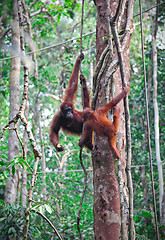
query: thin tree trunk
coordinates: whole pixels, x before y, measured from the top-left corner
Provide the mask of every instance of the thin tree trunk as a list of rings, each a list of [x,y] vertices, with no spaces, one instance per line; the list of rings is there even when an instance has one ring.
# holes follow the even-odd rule
[[[21,58],[18,57],[11,59],[10,76],[10,107],[9,120],[13,119],[18,112],[19,108],[19,89],[20,69],[20,59]],[[12,35],[12,47],[14,52],[17,56],[20,52],[20,39],[19,26],[18,15],[17,0],[13,0],[13,14]],[[16,197],[17,184],[17,180],[16,173],[14,177],[10,171],[10,175],[8,180],[7,181],[5,191],[5,202],[8,203],[15,203]],[[8,160],[9,162],[13,160],[15,158],[14,157],[18,156],[19,150],[19,143],[16,134],[14,130],[9,130],[8,152]],[[10,128],[14,127],[13,123],[12,125],[11,123]]]
[[[28,96],[28,91],[29,71],[29,67],[27,63],[25,54],[24,35],[24,22],[23,13],[22,9],[23,9],[21,0],[18,0],[18,14],[19,18],[20,34],[20,39],[22,54],[24,62],[24,90],[23,94],[22,103],[19,110],[21,119],[24,124],[26,132],[27,132],[29,140],[33,149],[34,157],[35,155],[35,160],[33,169],[31,182],[28,194],[28,200],[27,209],[25,213],[26,223],[25,222],[24,233],[24,239],[26,240],[27,238],[29,225],[30,217],[30,211],[32,204],[32,197],[34,186],[35,186],[37,171],[38,164],[41,157],[40,153],[37,148],[37,146],[30,128],[28,123],[24,115],[24,112],[27,104]]]
[[[141,170],[140,173],[142,182],[142,186],[144,199],[146,209],[149,210],[149,201],[148,203],[149,198],[149,194],[147,188],[147,182],[146,175],[145,166],[141,166]],[[141,123],[143,126],[143,130],[144,134],[142,147],[142,151],[145,152],[146,152],[147,140],[147,128],[145,120],[146,116],[146,114],[143,115],[145,116],[141,119]],[[150,219],[148,217],[144,217],[144,221],[146,226],[148,226],[150,222]],[[143,161],[142,164],[145,165],[145,161]]]
[[[162,202],[162,209],[161,213],[162,213],[161,217],[161,221],[160,222],[163,227],[162,229],[162,233],[165,238],[165,184],[164,186],[164,192]]]
[[[156,51],[155,41],[151,41],[154,43],[152,43],[153,47],[155,50],[153,50],[153,96],[154,114],[154,120],[155,138],[155,143],[156,157],[158,169],[159,181],[159,196],[160,212],[160,216],[162,215],[161,211],[162,211],[161,205],[162,207],[163,191],[163,177],[162,162],[160,156],[160,149],[159,132],[159,113],[157,99],[157,55]]]
[[[157,98],[157,57],[156,38],[157,33],[158,17],[158,8],[157,6],[156,16],[155,14],[153,21],[151,16],[151,19],[150,17],[151,23],[152,41],[152,46],[153,64],[153,97],[154,115],[154,120],[155,138],[155,143],[156,159],[158,168],[159,184],[159,203],[160,219],[162,215],[162,209],[163,191],[163,177],[162,162],[160,156],[160,150],[159,131],[159,114]],[[159,2],[160,1],[157,1],[157,5]]]
[[[46,201],[46,165],[45,154],[45,150],[43,142],[43,137],[41,123],[41,111],[39,99],[39,93],[37,93],[36,108],[37,106],[37,123],[39,130],[39,136],[41,144],[41,150],[42,156],[41,163],[41,167],[43,175],[42,180],[43,184],[43,188],[42,188],[41,192],[43,196],[43,200]]]
[[[92,40],[90,40],[89,53],[90,68],[90,81],[91,89],[93,89],[93,67],[92,56],[91,51],[92,53]]]
[[[27,169],[25,165],[24,164],[24,168],[22,172],[22,192],[21,201],[23,206],[26,206],[27,194],[28,194],[27,187]],[[23,139],[24,143],[24,148],[25,154],[24,159],[26,162],[27,158],[27,154],[28,138],[27,133],[24,129],[24,135]],[[25,109],[25,115],[26,119],[28,119],[29,105],[28,101]]]
[[[21,192],[21,173],[18,167],[17,169],[17,203],[19,206],[21,193],[20,190]]]

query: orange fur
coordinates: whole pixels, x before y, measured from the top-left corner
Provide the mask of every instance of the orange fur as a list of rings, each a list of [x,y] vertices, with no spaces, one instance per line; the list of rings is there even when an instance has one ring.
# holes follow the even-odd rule
[[[115,155],[115,157],[120,158],[121,155],[116,146],[117,133],[119,126],[119,119],[120,115],[119,113],[119,109],[115,108],[115,111],[113,117],[113,122],[109,121],[106,115],[108,111],[117,105],[118,102],[122,100],[130,91],[130,89],[131,88],[127,87],[123,89],[123,91],[103,107],[100,108],[96,111],[92,111],[91,108],[86,108],[83,112],[84,127],[84,131],[82,137],[79,142],[79,146],[81,147],[85,144],[88,139],[90,139],[93,131],[99,136],[104,137],[108,137],[109,146],[110,146],[113,151]]]

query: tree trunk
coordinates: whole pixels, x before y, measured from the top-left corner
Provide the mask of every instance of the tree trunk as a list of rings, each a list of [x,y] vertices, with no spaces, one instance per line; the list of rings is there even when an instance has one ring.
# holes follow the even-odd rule
[[[20,69],[20,59],[21,58],[18,57],[11,59],[10,78],[10,107],[9,120],[11,120],[18,113],[19,109],[19,89]],[[17,0],[13,0],[13,14],[12,35],[12,47],[15,55],[19,54],[20,50],[20,41],[19,26],[18,15]],[[17,180],[16,175],[14,177],[11,172],[8,180],[7,180],[5,192],[5,202],[8,203],[15,203],[16,197],[17,184]],[[8,160],[9,162],[13,160],[15,158],[14,157],[18,156],[19,150],[19,143],[16,134],[14,130],[9,130],[8,152]],[[14,127],[13,123],[12,125],[11,123],[10,128]]]
[[[26,206],[27,198],[28,191],[27,190],[27,168],[24,164],[24,169],[22,169],[22,191],[21,202],[23,206]],[[27,150],[28,142],[28,136],[26,130],[24,130],[24,135],[23,139],[24,143],[24,148],[25,154],[24,159],[26,162],[27,158],[27,152],[28,148]],[[28,118],[29,106],[29,102],[28,101],[25,109],[25,116],[27,120]]]
[[[162,202],[162,210],[161,214],[162,212],[160,224],[163,226],[162,231],[162,235],[165,236],[165,184],[164,187],[164,192]]]
[[[42,175],[43,173],[42,177],[43,187],[41,191],[41,193],[43,197],[43,201],[46,201],[46,165],[45,154],[45,150],[43,142],[43,137],[41,123],[41,111],[39,97],[39,91],[37,94],[36,106],[37,108],[37,123],[39,130],[39,136],[41,144],[41,150],[42,156],[41,165]]]
[[[141,166],[141,171],[140,171],[142,186],[144,199],[145,207],[148,211],[149,209],[149,195],[147,187],[147,183],[145,167],[146,162],[144,161],[142,162],[143,166]],[[143,136],[142,151],[145,152],[146,152],[146,147],[148,139],[147,138],[147,128],[145,120],[146,119],[146,115],[145,113],[141,120],[141,123],[143,127],[144,137]],[[144,222],[147,227],[150,224],[151,220],[150,218],[146,217],[144,217]],[[148,88],[150,93],[151,90]]]
[[[94,227],[95,239],[100,239],[104,240],[109,239],[118,240],[120,233],[120,201],[118,183],[116,178],[115,171],[114,162],[112,157],[112,153],[108,150],[109,148],[106,140],[96,137],[95,140],[95,151],[93,154],[93,163],[94,175],[93,173],[94,183]]]
[[[162,208],[163,190],[163,177],[162,162],[160,156],[160,151],[159,132],[159,114],[157,98],[157,54],[156,43],[157,25],[157,16],[155,16],[153,21],[151,18],[151,24],[152,28],[151,33],[152,31],[152,46],[153,64],[153,97],[154,115],[154,120],[155,138],[155,143],[156,159],[158,168],[159,184],[159,202],[160,218],[162,215]]]
[[[118,240],[120,236],[121,221],[120,214],[120,203],[119,188],[118,183],[115,172],[115,168],[113,155],[111,150],[108,145],[106,138],[95,136],[95,144],[92,156],[93,165],[94,197],[94,227],[95,239],[108,240],[106,239],[114,240]],[[97,50],[96,59],[98,64],[101,55],[107,46],[107,31],[106,8],[106,1],[100,0],[96,0],[97,14],[96,41],[96,46]],[[127,179],[125,171],[126,164],[125,155],[125,122],[123,102],[122,100],[118,105],[120,108],[120,124],[118,134],[119,143],[121,155],[122,177],[123,182],[123,186],[126,187],[127,183]],[[99,84],[99,90],[97,99],[96,104],[96,109],[102,106],[106,103],[106,99],[112,97],[107,95],[107,85],[105,80],[107,72],[111,62],[109,61],[102,74],[100,82],[96,84],[94,81],[94,87],[97,88],[97,84]],[[122,53],[124,57],[124,69],[127,83],[129,80],[130,74],[129,53],[130,35],[129,35],[125,46]],[[122,84],[119,70],[117,70],[113,77],[115,85],[115,96],[121,92],[122,88]],[[110,1],[110,15],[111,17],[115,15],[118,4],[119,1]],[[126,22],[126,15],[125,12],[122,16],[122,24],[121,28],[124,29]],[[126,225],[124,231],[125,232],[124,236],[121,236],[121,239],[128,239],[128,234]],[[126,220],[128,216],[126,213],[128,209],[124,212]],[[111,76],[109,79],[108,86],[110,86]],[[113,55],[113,61],[116,54]],[[108,89],[112,90],[112,86]]]

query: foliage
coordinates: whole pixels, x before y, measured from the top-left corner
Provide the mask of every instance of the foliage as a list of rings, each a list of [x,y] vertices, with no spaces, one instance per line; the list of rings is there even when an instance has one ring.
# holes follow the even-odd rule
[[[45,183],[46,185],[46,196],[42,196],[43,182],[43,176],[41,168],[41,163],[39,164],[37,180],[33,197],[34,201],[32,209],[36,208],[47,216],[59,231],[64,239],[74,239],[78,238],[78,233],[76,224],[79,204],[83,188],[84,175],[81,169],[78,156],[79,154],[77,145],[78,137],[68,136],[61,132],[60,135],[61,142],[65,147],[65,152],[56,154],[53,148],[49,143],[49,127],[52,118],[59,108],[60,102],[53,99],[51,95],[57,96],[62,98],[63,92],[66,87],[76,58],[79,53],[80,44],[80,40],[74,40],[69,43],[37,54],[38,68],[38,80],[33,77],[33,64],[30,72],[29,91],[29,115],[28,119],[31,124],[33,133],[39,146],[44,146],[45,152],[47,170]],[[71,38],[80,37],[81,4],[75,0],[71,1],[65,1],[52,1],[52,3],[46,5],[46,9],[52,16],[42,13],[31,18],[34,43],[38,49],[58,43],[63,42]],[[18,205],[2,205],[0,213],[3,218],[5,211],[9,212],[3,223],[7,227],[1,232],[3,237],[7,231],[8,236],[15,236],[18,229],[18,237],[22,237],[25,218],[23,207]],[[9,108],[9,81],[10,61],[0,62],[0,67],[2,70],[0,88],[0,102],[1,106],[0,111],[0,129],[8,122]],[[14,175],[16,165],[22,172],[24,168],[17,163],[22,163],[22,154],[21,145],[19,156],[8,165],[8,147],[6,143],[8,138],[8,131],[6,131],[1,142],[2,144],[0,149],[1,163],[0,177],[1,195],[3,197],[6,180],[9,174],[11,168]],[[81,223],[82,232],[85,238],[91,239],[93,235],[93,218],[92,205],[93,201],[92,186],[92,176],[89,172],[88,181],[88,188],[82,208]],[[37,226],[34,228],[30,227],[29,238],[40,239],[44,239],[57,238],[49,224],[40,216],[35,213],[31,213],[30,226]],[[84,16],[88,18],[84,22],[84,33],[92,32],[95,27],[95,13],[93,5],[90,1],[86,1],[85,6]],[[7,28],[11,28],[12,10],[11,0],[8,5],[1,4],[1,12],[5,17],[1,24]],[[37,101],[38,95],[41,112],[41,125],[43,132],[43,143],[39,137],[39,129],[37,126],[38,110]],[[82,67],[84,75],[89,76],[89,53],[87,53],[83,62]],[[27,162],[33,169],[34,157],[31,148],[30,143],[28,143],[28,151]],[[94,35],[84,38],[83,43],[83,48],[87,50],[95,37]],[[11,45],[11,29],[1,42],[1,46]],[[38,0],[30,11],[32,13],[38,11],[44,3]],[[9,48],[3,46],[0,58],[6,57],[10,52]],[[84,154],[83,157],[87,168],[91,166],[89,154]],[[23,71],[21,71],[20,86],[20,103],[22,98],[23,80]],[[81,92],[79,88],[76,104],[76,108],[81,108],[80,100]],[[29,168],[27,168],[28,176],[27,189],[29,189],[31,176]],[[20,123],[19,130],[20,137],[23,141],[23,127]],[[93,43],[91,50],[93,60],[95,51]],[[51,213],[47,211],[46,206],[51,206]],[[60,162],[64,159],[64,165],[60,169]],[[31,1],[26,1],[27,6],[30,6]],[[13,221],[17,223],[17,219],[21,220],[14,226]],[[4,12],[10,12],[9,16]],[[30,51],[27,45],[26,51]],[[21,199],[16,201],[21,203]],[[25,25],[25,32],[27,30]]]
[[[132,37],[132,43],[130,48],[131,54],[131,64],[132,72],[130,84],[131,88],[130,101],[131,121],[132,143],[132,164],[133,166],[132,171],[134,187],[134,218],[136,230],[136,239],[152,239],[154,234],[153,201],[151,185],[150,167],[149,162],[148,145],[146,124],[146,116],[145,95],[144,88],[143,65],[141,54],[140,29],[139,20],[135,18],[135,25],[137,22],[136,30]],[[161,160],[164,161],[164,134],[162,134],[164,131],[162,123],[164,117],[165,107],[163,103],[164,101],[163,86],[165,78],[164,71],[165,71],[164,64],[162,64],[164,61],[163,53],[165,52],[165,45],[160,44],[161,28],[159,28],[158,33],[157,45],[158,51],[158,101],[160,124],[160,140]],[[150,93],[149,103],[150,129],[153,167],[155,186],[156,198],[157,204],[159,200],[158,173],[155,153],[154,124],[154,113],[152,95],[152,79],[151,81],[151,88],[147,81],[148,93]],[[149,80],[149,74],[151,62],[151,31],[149,17],[143,22],[145,50],[145,61],[147,80]],[[145,175],[143,180],[142,171],[143,165]],[[146,187],[144,190],[143,181],[145,181]],[[157,208],[158,218],[159,220],[159,208]],[[145,200],[147,194],[147,206]],[[148,6],[143,6],[145,10]]]
[[[25,223],[25,212],[23,207],[15,204],[16,205],[10,204],[5,204],[1,199],[0,206],[0,223],[1,221],[0,228],[0,238],[5,240],[12,239],[19,239],[23,238],[23,230]],[[29,228],[29,232],[28,233],[29,239],[33,239],[35,236],[35,234],[33,234],[39,230],[34,226],[31,224]]]

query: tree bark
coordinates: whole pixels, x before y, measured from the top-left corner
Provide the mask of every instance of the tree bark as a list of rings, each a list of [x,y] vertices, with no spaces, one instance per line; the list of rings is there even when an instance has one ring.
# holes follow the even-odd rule
[[[13,119],[18,112],[19,110],[19,89],[20,69],[20,57],[16,57],[16,58],[11,59],[10,76],[10,107],[9,120]],[[18,13],[17,0],[13,0],[13,14],[12,35],[12,47],[14,52],[17,56],[20,52],[20,37],[19,28]],[[14,177],[11,172],[9,178],[7,181],[5,191],[5,202],[8,203],[15,203],[16,198],[17,186],[17,180],[16,173]],[[18,139],[14,130],[9,130],[8,151],[8,160],[9,162],[13,160],[15,158],[14,157],[18,156],[19,150],[19,144]],[[14,124],[10,124],[10,128],[14,127]]]
[[[120,203],[118,183],[116,178],[115,171],[114,162],[112,157],[112,153],[111,153],[106,149],[109,149],[106,140],[100,139],[102,138],[95,137],[95,150],[93,154],[93,163],[94,175],[93,173],[94,183],[94,227],[95,239],[100,239],[104,240],[109,239],[118,240],[120,233]]]
[[[105,240],[110,239],[115,240],[119,239],[120,233],[121,222],[120,215],[120,205],[119,188],[117,178],[116,178],[114,161],[112,152],[108,145],[107,140],[101,137],[95,136],[95,144],[92,156],[94,175],[93,174],[94,188],[94,227],[95,239],[100,239]],[[97,9],[97,16],[96,39],[96,45],[97,51],[96,58],[97,64],[100,60],[101,55],[107,47],[107,33],[106,10],[106,1],[100,0],[95,1]],[[123,101],[118,104],[120,108],[120,125],[118,133],[118,137],[120,140],[120,144],[121,148],[120,150],[122,155],[121,160],[122,170],[123,186],[127,186],[127,179],[125,171],[126,164],[125,157],[125,123]],[[99,84],[96,80],[94,83],[95,88],[99,89],[97,97],[96,105],[96,109],[102,106],[106,103],[106,99],[112,97],[106,95],[107,92],[105,78],[109,66],[111,62],[107,59],[106,61],[102,61],[105,66],[98,72],[102,71],[102,75]],[[130,75],[129,53],[130,35],[127,38],[127,42],[125,45],[124,49],[122,49],[124,58],[124,68],[126,81],[128,82]],[[121,92],[122,86],[120,75],[120,71],[118,70],[114,73],[113,77],[115,84],[115,95]],[[110,1],[110,16],[112,17],[115,15],[118,4],[119,1]],[[123,16],[122,14],[121,28],[124,28],[126,23],[126,15],[123,10]],[[127,228],[125,228],[127,235],[126,237],[121,236],[123,240],[128,238]],[[116,56],[113,52],[113,61]],[[128,217],[125,210],[125,217]],[[108,80],[111,81],[111,76]],[[127,12],[126,8],[123,9]]]

